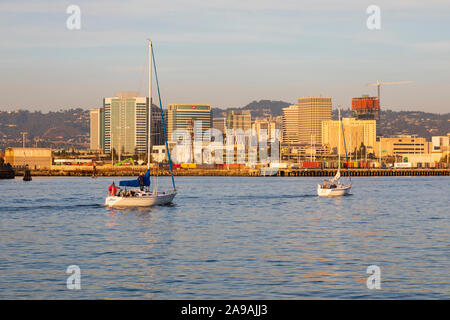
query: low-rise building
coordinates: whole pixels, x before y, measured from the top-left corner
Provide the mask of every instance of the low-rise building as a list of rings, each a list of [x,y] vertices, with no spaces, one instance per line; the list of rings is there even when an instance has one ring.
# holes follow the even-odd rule
[[[50,148],[7,148],[5,151],[5,163],[10,163],[14,167],[20,167],[27,166],[32,169],[40,169],[51,168],[52,162],[52,152]]]
[[[404,155],[402,161],[407,163],[411,163],[411,167],[417,168],[415,167],[422,168],[435,167],[435,164],[440,161],[441,157],[441,153],[427,153],[425,154],[416,154]]]
[[[448,152],[450,148],[450,133],[446,135],[448,136],[433,136],[432,139],[432,152]]]
[[[426,154],[431,153],[432,149],[432,143],[426,141],[426,138],[409,135],[402,135],[394,137],[380,137],[378,141],[375,144],[374,152],[377,157],[382,156],[400,156],[407,155]]]
[[[166,151],[166,146],[164,145],[154,145],[156,146],[152,146],[152,151],[151,155],[152,157],[152,161],[158,163],[166,162],[168,161],[168,157]]]

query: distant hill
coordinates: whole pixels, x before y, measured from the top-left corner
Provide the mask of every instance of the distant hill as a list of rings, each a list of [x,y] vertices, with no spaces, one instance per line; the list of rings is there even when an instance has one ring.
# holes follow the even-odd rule
[[[252,117],[262,117],[268,111],[274,116],[282,115],[282,109],[293,104],[291,103],[282,101],[262,100],[259,101],[254,101],[240,108],[229,108],[225,110],[217,108],[213,108],[213,117],[222,117],[226,116],[226,110],[252,110]]]
[[[282,115],[282,109],[292,105],[292,103],[281,101],[261,100],[259,101],[253,101],[242,108],[243,109],[251,110],[257,112],[263,110],[270,110],[273,116],[277,116]]]
[[[34,138],[39,139],[39,146],[56,148],[63,146],[71,145],[75,147],[84,147],[88,141],[89,129],[89,111],[79,108],[46,113],[38,112],[31,112],[26,110],[8,111],[0,111],[0,149],[11,146],[22,146],[22,137],[21,132],[27,132],[27,146],[34,144]]]
[[[379,134],[385,136],[398,135],[416,134],[421,137],[426,137],[429,141],[432,136],[440,136],[445,135],[450,132],[450,113],[443,114],[439,114],[416,111],[401,111],[383,110],[380,115],[379,128],[380,129]]]
[[[445,135],[450,131],[450,113],[442,114],[429,113],[417,111],[402,111],[382,110],[380,114],[380,121],[378,122],[377,133],[379,135],[386,136],[414,134],[424,137],[430,140],[432,136]],[[254,101],[241,108],[230,108],[226,110],[218,108],[213,108],[213,117],[225,117],[227,110],[240,110],[244,109],[248,110],[252,110],[252,117],[261,117],[269,111],[274,116],[282,115],[282,109],[292,104],[288,102],[282,101],[261,100],[259,101]],[[343,109],[341,112],[342,117],[352,117],[353,113],[351,109]],[[332,119],[338,119],[338,111],[333,108],[332,115]]]
[[[78,108],[46,113],[22,110],[10,112],[0,110],[0,149],[12,146],[22,146],[22,132],[28,132],[27,139],[27,145],[31,145],[35,138],[39,138],[39,146],[45,147],[60,148],[74,147],[79,148],[87,148],[89,140],[89,111]],[[382,110],[377,130],[379,135],[388,136],[403,134],[416,134],[430,140],[432,136],[445,135],[450,131],[450,113],[442,114],[429,113],[416,111],[402,111]],[[261,100],[252,102],[240,108],[226,109],[213,108],[213,117],[225,117],[227,110],[252,110],[252,118],[270,115],[277,116],[281,115],[283,107],[288,107],[291,103],[283,101]],[[352,112],[349,108],[341,111],[343,117],[352,117]],[[333,110],[332,118],[337,120],[337,110]]]

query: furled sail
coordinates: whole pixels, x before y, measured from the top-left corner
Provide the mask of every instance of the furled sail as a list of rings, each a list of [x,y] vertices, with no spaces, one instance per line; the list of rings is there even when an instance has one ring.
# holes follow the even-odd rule
[[[139,187],[140,185],[139,178],[138,178],[134,180],[127,180],[121,181],[119,182],[119,186],[135,187]],[[147,170],[147,171],[144,177],[144,186],[150,186],[150,170]]]

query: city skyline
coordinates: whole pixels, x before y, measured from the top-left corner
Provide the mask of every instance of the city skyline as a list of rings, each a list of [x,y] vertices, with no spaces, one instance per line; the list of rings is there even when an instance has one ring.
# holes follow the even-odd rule
[[[295,1],[202,2],[198,1],[165,3],[161,1],[98,1],[92,2],[82,0],[74,2],[41,1],[30,3],[23,1],[3,1],[0,5],[1,54],[2,74],[0,92],[3,98],[0,108],[4,110],[18,109],[52,111],[65,107],[80,107],[87,109],[101,106],[103,97],[118,91],[139,91],[145,96],[146,38],[152,37],[157,54],[164,107],[171,103],[186,102],[205,103],[221,108],[244,105],[250,101],[263,99],[280,100],[294,103],[298,97],[322,95],[333,97],[333,105],[340,104],[344,109],[351,106],[351,98],[365,94],[376,96],[376,87],[365,87],[368,82],[410,80],[411,84],[382,88],[382,108],[443,113],[448,112],[450,57],[450,24],[448,20],[450,4],[445,1],[399,1],[395,3],[379,0],[377,4],[381,9],[381,30],[370,30],[366,27],[367,7],[372,3],[348,0],[338,3],[323,1],[320,5]],[[81,12],[81,30],[67,30],[67,7],[72,4],[79,5]]]

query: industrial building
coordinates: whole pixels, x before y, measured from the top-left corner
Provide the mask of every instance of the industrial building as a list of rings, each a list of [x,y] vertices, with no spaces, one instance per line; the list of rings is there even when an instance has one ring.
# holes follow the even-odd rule
[[[5,151],[5,163],[9,163],[14,167],[23,167],[27,166],[31,169],[47,169],[51,168],[52,162],[52,152],[50,148],[7,148]]]

